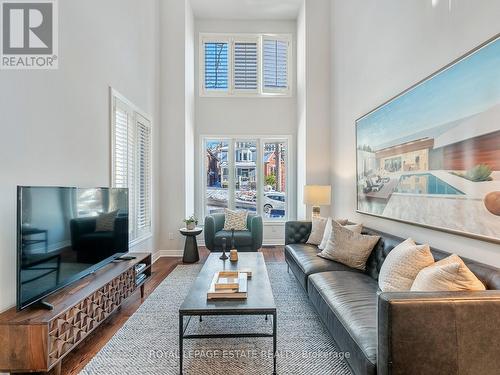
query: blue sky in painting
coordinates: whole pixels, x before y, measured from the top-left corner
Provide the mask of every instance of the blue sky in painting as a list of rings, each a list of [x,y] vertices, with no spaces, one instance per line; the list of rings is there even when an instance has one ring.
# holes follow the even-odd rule
[[[422,135],[428,131],[430,137],[434,134],[438,127],[444,129],[448,123],[482,112],[495,105],[500,104],[500,40],[499,38],[451,67],[423,83],[377,110],[362,118],[357,123],[357,131],[358,145],[370,145],[373,149],[377,149],[381,146],[402,138],[407,138],[414,134]]]

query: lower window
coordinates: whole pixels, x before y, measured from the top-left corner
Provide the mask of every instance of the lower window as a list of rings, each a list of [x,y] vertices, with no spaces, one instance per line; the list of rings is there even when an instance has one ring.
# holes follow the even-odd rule
[[[147,116],[141,112],[130,102],[115,91],[111,89],[112,116],[112,187],[128,188],[129,204],[129,238],[131,245],[148,237],[152,234],[152,131],[151,122]]]
[[[286,220],[288,212],[287,185],[288,153],[288,139],[279,139],[257,138],[247,139],[221,138],[205,138],[203,142],[204,148],[204,214],[223,212],[225,208],[240,210],[245,210],[251,213],[262,215],[266,220]]]

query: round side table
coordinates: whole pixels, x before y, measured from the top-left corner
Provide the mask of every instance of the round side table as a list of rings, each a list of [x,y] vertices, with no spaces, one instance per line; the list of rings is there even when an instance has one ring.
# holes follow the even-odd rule
[[[180,233],[186,237],[185,242],[183,257],[183,263],[194,263],[199,261],[199,255],[197,243],[196,238],[197,235],[201,234],[203,228],[197,227],[192,230],[188,230],[187,228],[183,228],[179,229]]]

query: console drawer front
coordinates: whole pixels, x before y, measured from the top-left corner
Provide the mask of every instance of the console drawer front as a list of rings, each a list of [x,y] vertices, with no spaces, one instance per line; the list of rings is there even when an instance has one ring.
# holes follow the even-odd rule
[[[49,368],[53,365],[89,334],[104,320],[119,307],[121,303],[135,291],[135,270],[131,268],[111,281],[83,300],[68,310],[51,321],[49,325]]]

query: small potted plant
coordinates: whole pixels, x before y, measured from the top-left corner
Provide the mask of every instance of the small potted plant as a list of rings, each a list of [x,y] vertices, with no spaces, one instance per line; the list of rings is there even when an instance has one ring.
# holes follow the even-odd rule
[[[190,216],[190,217],[183,220],[185,222],[187,230],[194,230],[196,226],[198,223],[198,219],[193,215]]]

